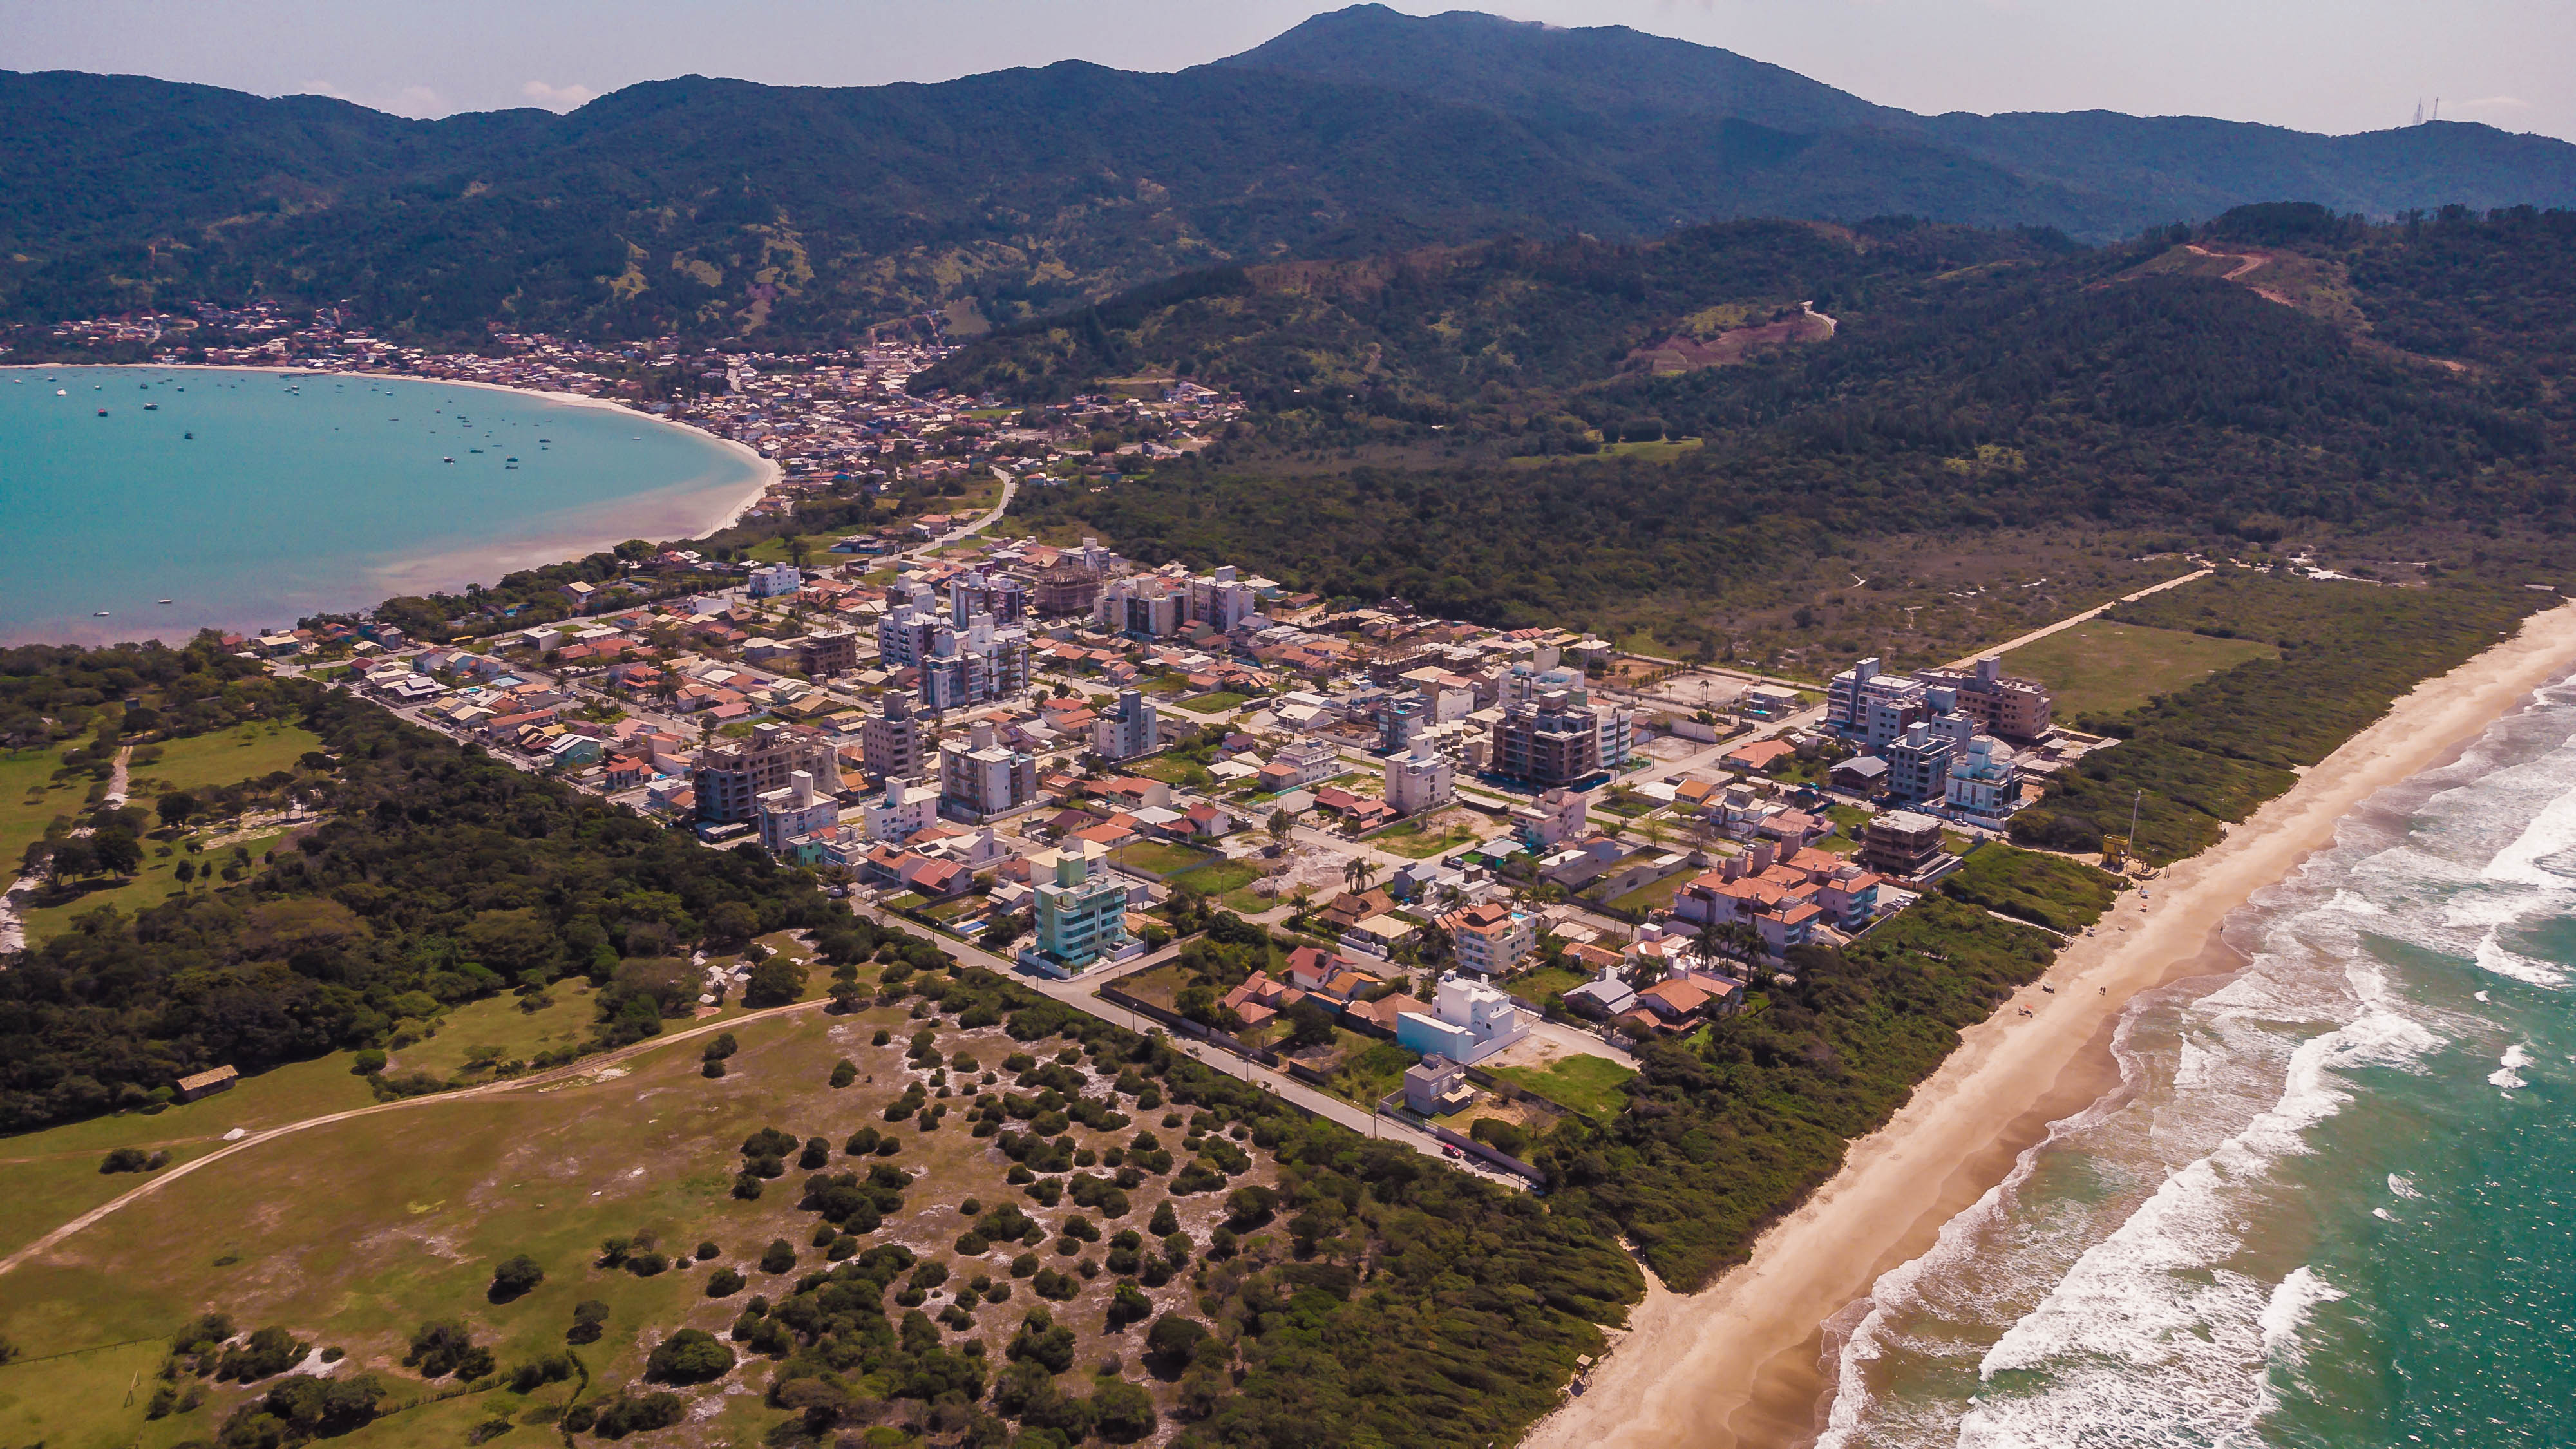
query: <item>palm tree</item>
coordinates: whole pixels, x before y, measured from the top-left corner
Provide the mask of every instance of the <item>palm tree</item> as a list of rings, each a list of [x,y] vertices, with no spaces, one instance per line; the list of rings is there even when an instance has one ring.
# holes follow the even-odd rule
[[[1345,864],[1344,871],[1346,882],[1351,894],[1364,894],[1370,887],[1380,868],[1368,854],[1364,853],[1353,857]]]

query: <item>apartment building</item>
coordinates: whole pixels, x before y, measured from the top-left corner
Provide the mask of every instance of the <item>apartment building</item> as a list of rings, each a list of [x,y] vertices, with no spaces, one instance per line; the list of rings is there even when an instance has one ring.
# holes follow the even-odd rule
[[[1859,862],[1884,875],[1909,879],[1919,876],[1941,857],[1942,825],[1937,818],[1910,811],[1885,811],[1871,818],[1864,834]]]
[[[1060,851],[1049,875],[1034,886],[1034,953],[1045,959],[1037,965],[1070,974],[1117,950],[1129,940],[1124,922],[1129,900],[1127,884],[1105,869],[1096,867],[1087,849]]]
[[[838,823],[838,803],[832,795],[818,793],[813,775],[808,770],[791,770],[787,786],[757,796],[758,840],[774,857],[785,858],[792,854],[792,843],[805,836],[829,829]]]
[[[850,629],[828,629],[815,631],[787,642],[796,649],[799,670],[810,679],[822,680],[854,671],[857,666],[857,635]]]
[[[1004,574],[971,571],[952,578],[948,583],[949,615],[952,624],[965,626],[978,615],[988,615],[999,627],[1024,623],[1031,611],[1031,592],[1017,579]]]
[[[1566,784],[1627,765],[1633,748],[1633,712],[1623,705],[1590,702],[1585,690],[1556,688],[1507,703],[1492,728],[1491,768],[1497,773],[1541,785]]]
[[[1152,753],[1159,745],[1157,710],[1151,698],[1136,690],[1123,690],[1113,707],[1093,720],[1093,749],[1103,760],[1118,761]]]
[[[1445,806],[1454,800],[1454,763],[1435,748],[1430,740],[1418,737],[1411,742],[1409,753],[1386,761],[1382,793],[1389,807],[1403,815],[1415,815]]]
[[[936,822],[940,792],[912,778],[888,777],[882,796],[862,808],[861,831],[867,840],[874,843],[901,842]]]
[[[1932,707],[1942,712],[1909,723],[1898,737],[1884,745],[1879,753],[1888,766],[1887,790],[1898,801],[1938,801],[1945,798],[1953,757],[1976,734],[1975,722],[1955,709],[1942,709],[1952,692],[1944,686],[1927,690]]]
[[[1950,808],[1990,821],[2000,820],[2019,807],[2021,787],[2016,751],[1991,736],[1980,734],[1967,741],[1950,762],[1944,797]]]
[[[1185,621],[1186,595],[1173,587],[1172,581],[1154,574],[1119,579],[1102,586],[1095,608],[1095,622],[1106,631],[1142,638],[1160,638],[1176,633]]]
[[[691,770],[698,820],[712,824],[748,823],[758,818],[761,796],[789,787],[791,774],[801,771],[809,775],[820,792],[836,796],[841,787],[837,753],[829,742],[807,732],[774,723],[762,723],[750,739],[724,741],[701,748]]]
[[[942,812],[958,819],[983,820],[1034,802],[1038,790],[1034,757],[999,745],[995,726],[985,719],[973,723],[966,749],[943,748],[940,760],[940,795]]]
[[[884,698],[881,715],[863,721],[860,730],[862,759],[866,769],[880,778],[916,777],[926,773],[927,757],[920,720],[913,712],[909,698],[890,690]]]
[[[1491,978],[1510,974],[1536,946],[1537,926],[1535,917],[1497,902],[1477,904],[1436,918],[1451,939],[1460,969]]]
[[[2001,675],[2000,655],[1979,657],[1970,671],[1934,669],[1918,671],[1917,677],[1929,684],[1948,685],[1957,691],[1957,707],[1976,722],[1981,733],[2028,742],[2047,736],[2053,724],[2053,695],[2040,680]]]
[[[1030,664],[1030,645],[1025,627],[998,627],[989,616],[976,615],[962,630],[943,624],[934,629],[928,654],[919,661],[921,703],[933,710],[968,708],[1017,695],[1027,689]]]

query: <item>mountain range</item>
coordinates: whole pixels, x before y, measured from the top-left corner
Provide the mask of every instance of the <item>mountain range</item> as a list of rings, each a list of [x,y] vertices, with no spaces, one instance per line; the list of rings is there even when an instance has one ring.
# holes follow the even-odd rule
[[[1080,62],[873,88],[784,88],[692,76],[631,86],[562,116],[526,109],[415,122],[322,97],[261,98],[211,87],[77,73],[0,74],[0,322],[35,323],[199,297],[349,301],[380,332],[419,339],[471,337],[492,321],[606,337],[671,332],[789,346],[844,338],[876,321],[943,308],[961,330],[1023,319],[1191,269],[1301,257],[1355,257],[1509,234],[1637,239],[1716,219],[1773,216],[1849,221],[1899,214],[1992,228],[2041,228],[2096,242],[2258,201],[2293,198],[2379,217],[2439,206],[2576,206],[2576,145],[2453,122],[2336,138],[2242,123],[2101,113],[1924,116],[1882,106],[1738,54],[1614,27],[1564,31],[1463,12],[1418,19],[1369,4],[1315,17],[1252,51],[1177,73],[1127,73]]]

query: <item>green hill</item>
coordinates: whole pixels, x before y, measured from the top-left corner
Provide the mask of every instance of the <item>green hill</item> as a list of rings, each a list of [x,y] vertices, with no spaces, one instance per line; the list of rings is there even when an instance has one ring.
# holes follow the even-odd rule
[[[315,96],[274,99],[132,77],[0,73],[0,322],[35,323],[196,298],[344,302],[388,336],[470,337],[495,320],[601,337],[679,332],[795,345],[960,302],[1006,324],[1182,272],[1295,258],[1354,258],[1508,234],[1639,238],[1710,220],[1770,216],[1855,220],[1901,213],[1992,228],[2048,227],[2095,242],[2280,196],[2378,215],[2437,205],[2576,204],[2576,146],[2456,124],[2337,138],[2193,118],[1911,116],[1727,52],[1613,28],[1550,30],[1459,14],[1421,19],[1363,6],[1314,19],[1242,56],[1174,74],[1133,74],[1072,62],[923,85],[797,89],[692,77],[631,86],[562,117],[530,109],[413,122]]]

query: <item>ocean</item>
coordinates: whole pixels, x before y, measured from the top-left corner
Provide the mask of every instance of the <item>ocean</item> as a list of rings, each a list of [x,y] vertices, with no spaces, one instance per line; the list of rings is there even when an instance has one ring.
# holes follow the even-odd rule
[[[621,411],[488,388],[364,376],[157,368],[0,368],[0,643],[185,637],[205,625],[240,630],[288,625],[311,612],[363,608],[391,595],[496,580],[504,571],[567,558],[630,537],[662,540],[699,534],[762,486],[766,466],[720,440]]]
[[[2343,822],[2336,843],[2224,922],[2224,938],[2248,959],[2232,974],[2173,982],[2132,1002],[2115,1033],[2121,1085],[2025,1152],[2006,1181],[1947,1224],[1927,1254],[1888,1273],[1833,1325],[1831,1449],[2231,1446],[2561,1446],[2576,1444],[2576,940],[2576,684],[2561,682],[2504,717],[2453,763],[2383,792]]]

